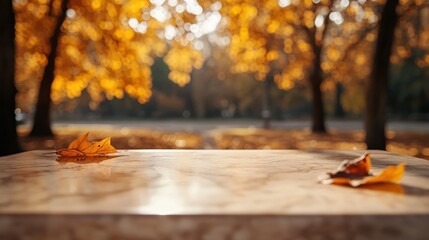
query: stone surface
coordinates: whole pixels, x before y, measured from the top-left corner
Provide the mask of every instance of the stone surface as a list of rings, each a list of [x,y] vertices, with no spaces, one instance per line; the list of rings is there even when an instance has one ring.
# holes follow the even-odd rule
[[[114,157],[76,160],[65,159],[57,160],[57,155],[47,151],[32,151],[0,158],[0,239],[27,237],[43,239],[106,239],[133,238],[160,239],[164,238],[187,239],[338,239],[348,238],[399,239],[427,239],[429,222],[429,161],[381,151],[370,151],[375,174],[386,166],[404,162],[408,164],[401,184],[385,184],[354,188],[330,185],[322,185],[317,182],[318,176],[334,169],[343,159],[352,159],[361,155],[364,151],[325,151],[311,152],[291,150],[121,150]]]

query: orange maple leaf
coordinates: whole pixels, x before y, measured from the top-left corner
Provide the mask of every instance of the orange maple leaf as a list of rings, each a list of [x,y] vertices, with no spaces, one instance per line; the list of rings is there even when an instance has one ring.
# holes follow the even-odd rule
[[[405,168],[405,164],[401,163],[395,166],[389,166],[384,169],[379,175],[375,175],[370,172],[371,168],[371,159],[369,154],[365,154],[355,159],[343,161],[340,165],[334,172],[328,173],[321,177],[320,180],[323,184],[334,184],[349,185],[355,187],[366,184],[379,183],[396,183],[400,181],[404,173]]]
[[[61,149],[55,152],[57,154],[66,157],[86,157],[103,156],[107,154],[117,152],[115,148],[110,144],[110,137],[102,140],[98,142],[89,142],[88,137],[89,133],[80,136],[69,144],[68,148]]]

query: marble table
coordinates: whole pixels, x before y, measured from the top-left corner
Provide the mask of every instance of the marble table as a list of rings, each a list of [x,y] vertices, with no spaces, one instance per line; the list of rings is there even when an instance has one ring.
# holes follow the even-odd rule
[[[121,150],[115,156],[105,159],[58,160],[56,155],[48,151],[32,151],[0,158],[0,239],[429,239],[429,161],[382,151],[369,151],[372,157],[374,172],[378,172],[386,166],[403,162],[407,164],[405,175],[400,184],[383,184],[357,188],[319,184],[317,180],[319,175],[332,170],[344,159],[352,159],[361,155],[364,151],[324,151],[272,150]]]

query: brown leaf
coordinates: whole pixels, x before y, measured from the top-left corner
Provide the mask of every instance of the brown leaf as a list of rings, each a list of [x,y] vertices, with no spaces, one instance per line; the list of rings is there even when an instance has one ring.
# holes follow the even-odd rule
[[[352,160],[347,160],[343,161],[337,169],[333,173],[328,173],[320,178],[320,181],[324,184],[332,184],[349,185],[355,187],[360,186],[365,184],[380,183],[396,183],[400,181],[403,175],[405,168],[405,164],[401,163],[395,166],[389,166],[383,170],[380,174],[374,175],[370,172],[371,168],[371,159],[369,154],[365,154],[360,157]]]
[[[92,156],[90,157],[99,156],[103,156],[107,154],[117,152],[115,148],[110,144],[110,137],[102,140],[98,142],[92,142],[92,143],[88,141],[88,137],[89,133],[87,133],[79,137],[71,143],[67,149],[61,149],[55,152],[59,155],[66,157],[83,157]]]
[[[329,174],[331,178],[340,178],[342,177],[354,179],[357,178],[361,178],[365,176],[369,176],[369,174],[371,166],[371,160],[369,154],[365,154],[353,160],[344,160],[337,168],[334,173],[327,173]]]

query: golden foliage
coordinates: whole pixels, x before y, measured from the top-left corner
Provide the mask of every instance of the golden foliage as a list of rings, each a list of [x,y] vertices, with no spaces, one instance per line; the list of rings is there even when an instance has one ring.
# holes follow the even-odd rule
[[[179,44],[174,44],[170,49],[165,57],[165,63],[169,66],[170,70],[169,78],[180,86],[186,85],[190,80],[190,74],[193,68],[197,69],[201,68],[204,61],[204,59],[201,52],[196,50],[189,47],[185,47]]]
[[[104,99],[122,98],[126,94],[135,98],[141,103],[148,101],[152,94],[151,66],[154,58],[163,56],[171,71],[169,76],[172,81],[181,86],[189,83],[191,72],[201,67],[210,54],[219,61],[227,58],[232,61],[231,70],[235,73],[253,73],[258,80],[263,80],[271,72],[278,87],[285,90],[293,88],[296,82],[310,77],[310,73],[319,64],[328,82],[325,86],[333,86],[334,82],[359,82],[367,78],[372,57],[371,47],[376,38],[376,27],[380,17],[379,10],[384,1],[338,1],[236,0],[175,1],[123,0],[70,0],[57,54],[55,76],[51,96],[56,104],[67,98],[77,98],[86,90],[93,100],[90,104],[93,108]],[[34,101],[50,48],[49,39],[60,10],[61,0],[24,0],[14,2],[16,14],[17,72],[18,101],[21,105]],[[428,49],[429,32],[426,25],[419,30],[409,24],[428,12],[415,7],[423,6],[424,0],[402,0],[398,11],[404,14],[396,35],[404,41],[396,41],[392,62],[396,63],[409,56],[413,47]],[[419,67],[429,67],[429,56],[427,52],[415,61]],[[215,54],[216,43],[222,47],[228,46],[228,56]],[[320,55],[320,63],[314,61]],[[205,46],[213,45],[212,50]]]
[[[195,1],[194,3],[140,0],[116,0],[112,1],[90,0],[70,0],[63,27],[56,60],[55,76],[51,96],[55,104],[67,98],[78,98],[85,89],[93,100],[90,106],[95,106],[104,99],[121,98],[126,94],[136,98],[142,104],[151,97],[151,73],[150,66],[154,63],[153,58],[165,55],[165,59],[171,70],[170,79],[182,87],[189,82],[192,69],[201,67],[204,59],[199,38],[213,31],[220,20],[219,5],[216,1],[199,4]],[[44,0],[28,0],[15,3],[17,14],[17,79],[20,92],[26,93],[25,99],[34,101],[39,80],[47,61],[46,56],[49,52],[49,42],[53,27],[59,14],[61,0],[48,1]]]

